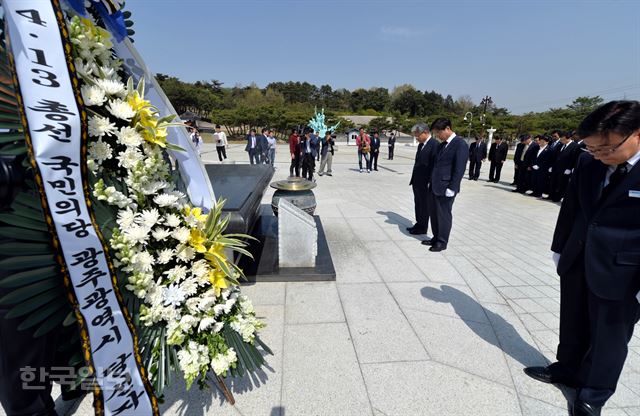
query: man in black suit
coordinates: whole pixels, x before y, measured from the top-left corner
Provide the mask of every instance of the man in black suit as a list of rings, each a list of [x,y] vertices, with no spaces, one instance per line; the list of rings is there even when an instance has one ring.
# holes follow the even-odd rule
[[[514,178],[511,184],[512,186],[516,186],[518,183],[518,177],[522,170],[521,168],[522,160],[525,151],[528,146],[525,143],[526,138],[527,140],[528,135],[521,135],[519,139],[521,141],[517,145],[515,150],[514,157]]]
[[[475,142],[471,143],[469,150],[469,180],[478,180],[482,163],[487,157],[487,149],[486,145],[479,136],[475,136]]]
[[[380,147],[380,142],[379,133],[376,131],[371,139],[371,145],[370,143],[371,151],[370,164],[369,168],[372,170],[378,171],[377,166]]]
[[[261,135],[257,136],[257,146],[260,157],[260,163],[267,163],[267,156],[269,147],[267,138],[269,134],[270,130],[264,127],[261,131]]]
[[[560,278],[560,339],[556,357],[558,361],[546,367],[531,367],[524,369],[527,374],[539,381],[578,386],[577,396],[573,406],[572,415],[600,415],[601,408],[614,392],[627,355],[627,346],[640,315],[640,215],[640,143],[640,101],[612,101],[597,109],[583,120],[578,129],[578,135],[584,139],[587,152],[580,156],[561,207],[551,248]]]
[[[396,138],[394,133],[391,133],[388,140],[388,160],[393,160]]]
[[[427,234],[430,213],[429,200],[429,184],[434,161],[437,152],[438,144],[435,138],[431,137],[429,127],[424,123],[418,123],[412,127],[412,133],[417,139],[419,143],[415,158],[415,162],[410,183],[412,187],[414,198],[416,224],[406,229],[413,235]]]
[[[438,118],[431,124],[431,130],[441,142],[438,147],[438,152],[436,156],[430,183],[429,204],[432,222],[433,239],[421,242],[425,245],[430,245],[430,251],[437,252],[446,250],[452,225],[452,208],[455,197],[460,191],[460,184],[465,172],[469,151],[466,142],[452,131],[451,121],[446,118]]]
[[[518,185],[514,192],[524,193],[532,188],[532,177],[533,167],[540,146],[535,141],[534,143],[529,135],[525,141],[526,149],[523,154],[520,167],[521,171],[519,174]],[[540,136],[536,136],[536,141],[537,141]]]
[[[545,135],[541,135],[537,137],[537,143],[539,147],[536,155],[531,166],[531,187],[533,191],[531,196],[538,197],[542,197],[542,193],[548,193],[549,177],[549,169],[550,169],[553,157],[553,152],[549,145],[551,138]]]
[[[491,151],[489,153],[490,166],[489,177],[489,182],[492,182],[499,183],[502,168],[507,156],[508,151],[508,147],[507,143],[503,141],[501,137],[496,137],[495,142],[491,147]]]
[[[260,164],[260,153],[258,139],[256,135],[256,130],[252,128],[246,138],[247,142],[244,150],[248,153],[250,164]]]
[[[552,187],[550,191],[549,199],[555,202],[559,202],[563,198],[567,188],[572,171],[576,164],[580,151],[577,144],[571,138],[571,132],[566,132],[560,138],[561,144],[554,162],[551,174],[552,178],[551,183]]]

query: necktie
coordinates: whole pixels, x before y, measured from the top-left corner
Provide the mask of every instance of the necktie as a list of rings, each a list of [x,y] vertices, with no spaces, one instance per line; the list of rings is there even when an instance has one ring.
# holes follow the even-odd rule
[[[609,178],[609,182],[606,187],[603,188],[602,194],[601,198],[604,199],[623,181],[628,172],[628,165],[626,162],[617,166],[616,170],[613,172]]]
[[[563,144],[562,148],[561,146],[561,152],[564,151],[567,145],[566,144]]]
[[[417,160],[421,150],[422,150],[422,149],[424,145],[424,143],[419,143],[418,148],[417,150],[415,159]]]

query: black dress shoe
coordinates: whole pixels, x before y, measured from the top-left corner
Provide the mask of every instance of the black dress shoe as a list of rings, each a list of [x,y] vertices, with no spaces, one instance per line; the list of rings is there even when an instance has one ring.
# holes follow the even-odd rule
[[[432,239],[428,239],[430,240],[425,240],[421,241],[421,244],[423,245],[430,246],[431,246],[436,242]]]
[[[427,234],[427,231],[423,229],[418,228],[414,228],[410,230],[409,229],[409,234],[414,235],[422,235]]]
[[[575,416],[601,416],[601,407],[594,406],[589,404],[582,401],[575,401],[573,406],[572,415]]]
[[[565,385],[571,387],[575,387],[576,383],[571,380],[567,377],[563,377],[556,374],[550,369],[551,366],[544,367],[540,366],[538,367],[526,367],[523,371],[530,377],[538,381],[550,384],[560,384]]]
[[[442,245],[436,244],[434,245],[432,245],[429,249],[429,251],[434,252],[438,252],[446,250],[446,245]]]

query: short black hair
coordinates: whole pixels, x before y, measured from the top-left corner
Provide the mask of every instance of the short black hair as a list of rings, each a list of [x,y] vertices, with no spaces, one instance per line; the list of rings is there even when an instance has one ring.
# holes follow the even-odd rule
[[[222,127],[218,124],[216,124],[215,128],[220,128]]]
[[[256,131],[256,130],[252,128],[251,130],[250,128],[250,134],[251,132],[255,133]]]
[[[437,118],[430,126],[430,130],[445,130],[448,126],[448,128],[452,128],[452,124],[450,119],[442,117],[441,118]]]
[[[640,102],[633,100],[619,100],[609,102],[599,107],[585,118],[578,127],[577,134],[582,139],[596,134],[608,138],[610,133],[615,133],[626,136],[640,128]]]
[[[269,131],[269,129],[267,128],[262,128],[261,131],[261,133],[263,133],[267,131]]]
[[[547,141],[545,142],[550,142],[552,140],[550,136],[546,135],[541,135],[538,137],[542,140]]]

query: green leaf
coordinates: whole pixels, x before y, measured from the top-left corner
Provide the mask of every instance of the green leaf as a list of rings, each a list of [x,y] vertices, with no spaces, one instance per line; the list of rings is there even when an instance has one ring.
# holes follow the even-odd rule
[[[67,327],[72,325],[77,322],[77,319],[73,310],[68,313],[63,322],[63,326]]]
[[[8,143],[16,141],[24,140],[25,138],[24,134],[22,133],[1,133],[0,136],[0,144],[4,143]]]
[[[43,307],[51,303],[62,303],[67,304],[67,300],[60,291],[50,290],[20,303],[9,310],[5,317],[9,319],[23,316]]]
[[[46,220],[44,215],[42,211],[38,211],[33,209],[28,209],[22,208],[22,205],[18,203],[14,203],[12,206],[12,210],[11,215],[16,215],[21,217],[26,218],[42,223],[46,225]]]
[[[34,230],[38,231],[47,232],[48,230],[46,222],[42,221],[36,221],[10,213],[0,213],[0,221],[13,226]]]
[[[59,293],[63,293],[63,281],[48,280],[44,282],[38,282],[15,290],[0,298],[0,305],[14,305],[47,291],[54,290]]]
[[[12,239],[16,239],[28,241],[45,242],[49,242],[50,238],[48,233],[39,232],[16,227],[0,227],[0,236],[5,237]]]
[[[50,244],[44,243],[34,243],[14,242],[9,243],[0,243],[0,256],[15,256],[26,255],[43,254],[52,253],[53,249]]]
[[[6,122],[0,122],[0,129],[4,129],[19,130],[23,128],[22,124],[20,122],[16,123]]]
[[[166,148],[171,150],[184,152],[185,150],[185,149],[177,145],[167,142],[166,144]]]
[[[48,333],[52,330],[60,325],[63,321],[68,312],[68,308],[63,308],[65,309],[61,309],[52,316],[42,323],[36,330],[33,335],[35,338],[39,337]]]
[[[25,256],[11,257],[7,258],[0,261],[0,269],[9,270],[21,270],[27,268],[55,265],[56,263],[54,255],[50,254],[44,255]]]
[[[41,204],[41,200],[39,194],[35,193],[21,192],[15,196],[14,200],[14,204],[19,204],[25,207],[36,211],[41,213],[43,212]]]
[[[25,154],[27,153],[27,149],[24,143],[17,143],[15,144],[11,144],[0,148],[0,156],[15,156]]]
[[[28,270],[13,274],[0,280],[0,287],[19,287],[38,282],[58,276],[58,265]],[[58,279],[62,279],[61,275]]]
[[[255,341],[270,355],[273,355],[273,353],[271,349],[256,335],[255,337]]]
[[[23,320],[18,327],[18,330],[22,330],[30,328],[38,324],[46,319],[51,318],[54,313],[62,308],[68,304],[60,302],[61,303],[51,303],[44,307],[37,310],[30,315],[24,320]]]

